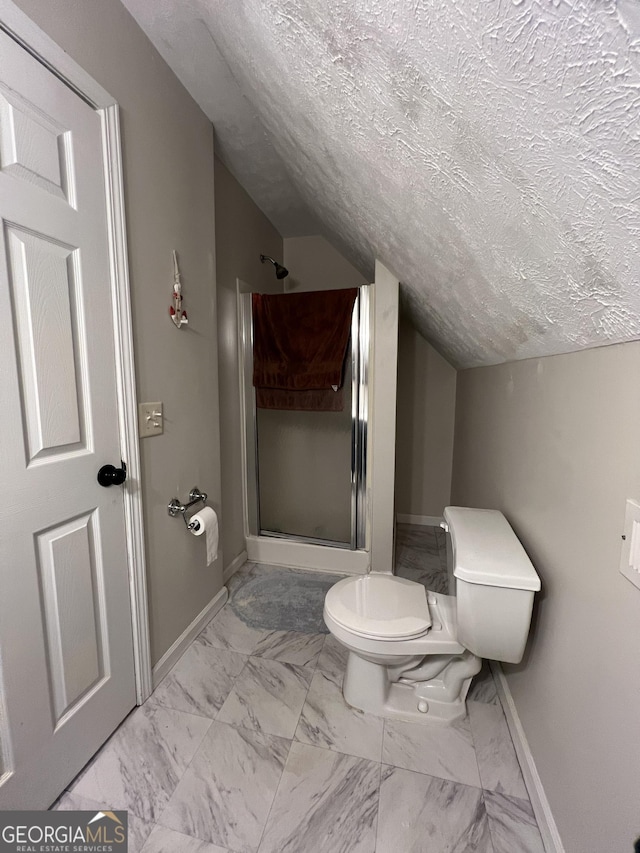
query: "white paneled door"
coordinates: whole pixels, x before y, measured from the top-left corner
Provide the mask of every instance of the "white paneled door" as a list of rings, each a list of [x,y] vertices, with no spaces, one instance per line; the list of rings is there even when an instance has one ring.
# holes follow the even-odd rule
[[[2,439],[0,461],[0,809],[48,807],[136,703],[130,601],[122,485],[100,486],[96,473],[105,463],[121,468],[102,133],[99,115],[20,46],[0,31],[0,435]]]

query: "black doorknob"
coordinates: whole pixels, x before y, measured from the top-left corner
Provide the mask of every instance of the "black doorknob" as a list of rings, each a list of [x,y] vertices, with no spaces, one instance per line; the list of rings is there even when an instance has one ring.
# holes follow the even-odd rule
[[[109,464],[102,466],[99,470],[97,476],[97,481],[101,486],[106,487],[113,485],[121,485],[126,479],[126,464],[121,462],[122,468],[117,468]]]

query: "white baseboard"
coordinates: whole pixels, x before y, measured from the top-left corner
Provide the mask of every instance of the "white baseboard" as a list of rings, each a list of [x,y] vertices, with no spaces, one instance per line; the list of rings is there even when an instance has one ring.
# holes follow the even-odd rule
[[[218,612],[224,605],[228,598],[228,589],[224,586],[198,615],[167,651],[153,668],[153,690],[156,688],[185,652],[193,640],[205,626]]]
[[[507,722],[530,798],[533,809],[542,837],[546,853],[566,853],[563,845],[531,751],[510,690],[507,680],[500,664],[492,661],[491,668],[495,679]]]
[[[396,514],[397,523],[410,524],[421,526],[439,527],[443,520],[442,516],[429,516],[405,514]]]
[[[227,583],[230,578],[248,561],[248,555],[246,550],[243,550],[223,571],[223,583]]]
[[[328,573],[349,574],[366,574],[370,563],[370,552],[318,545],[277,538],[249,536],[246,538],[248,559],[254,562]]]

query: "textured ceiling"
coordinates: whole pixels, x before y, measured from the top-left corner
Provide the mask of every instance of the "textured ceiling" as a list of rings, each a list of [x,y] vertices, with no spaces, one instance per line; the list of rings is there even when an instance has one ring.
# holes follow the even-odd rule
[[[421,332],[456,366],[470,366],[568,351],[640,337],[640,0],[449,0],[123,0],[125,4],[214,123],[219,154],[284,236],[322,232],[368,275],[377,256],[401,278],[404,300]]]

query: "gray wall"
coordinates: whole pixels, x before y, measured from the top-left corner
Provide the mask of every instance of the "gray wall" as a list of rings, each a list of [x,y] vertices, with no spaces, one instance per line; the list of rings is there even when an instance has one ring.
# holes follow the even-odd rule
[[[195,484],[209,493],[212,506],[220,511],[221,497],[215,301],[213,131],[210,124],[118,0],[18,0],[18,5],[114,97],[121,106],[122,135],[138,394],[139,401],[164,401],[165,434],[141,441],[151,629],[152,659],[155,663],[222,586],[222,558],[207,569],[203,541],[187,535],[181,520],[168,518],[165,506],[174,495],[184,499]],[[189,329],[177,331],[167,315],[173,281],[171,251],[174,247],[179,254]]]
[[[458,374],[458,386],[452,499],[458,504],[501,509],[513,525],[541,576],[543,588],[538,597],[528,652],[521,666],[508,668],[508,682],[567,853],[629,852],[640,829],[640,690],[640,592],[618,572],[626,497],[640,499],[640,342],[467,371]]]
[[[456,371],[418,332],[407,317],[401,315],[399,330],[396,443],[395,508],[397,514],[420,516],[441,516],[446,505],[450,503],[456,387]]]
[[[368,282],[370,280],[350,263],[321,235],[285,238],[283,242],[285,265],[291,274],[284,281],[286,291],[313,291],[357,287]]]
[[[244,427],[240,415],[236,279],[240,278],[252,290],[259,292],[282,292],[282,283],[276,279],[273,266],[269,263],[261,264],[259,254],[267,254],[282,263],[282,238],[222,163],[215,157],[216,253],[218,317],[220,405],[222,414],[220,427],[222,470],[222,491],[224,511],[221,524],[224,553],[225,569],[245,550],[241,454],[241,445]]]

